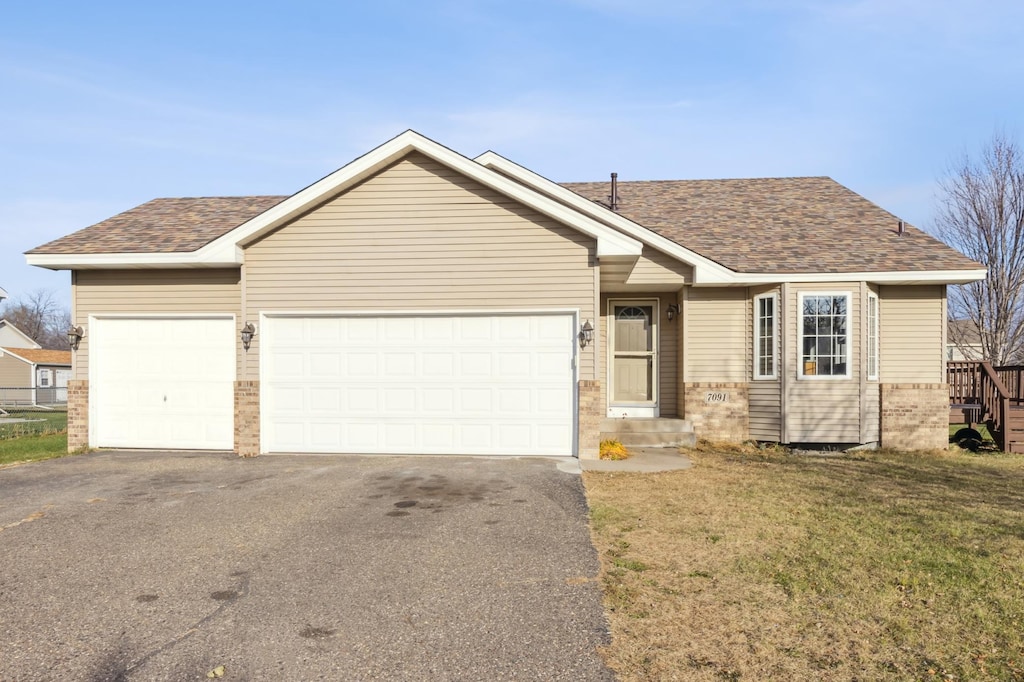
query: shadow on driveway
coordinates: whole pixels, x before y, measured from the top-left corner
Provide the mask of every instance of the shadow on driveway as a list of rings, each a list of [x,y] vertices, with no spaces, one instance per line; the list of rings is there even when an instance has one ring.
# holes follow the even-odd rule
[[[612,680],[595,649],[608,640],[597,581],[598,563],[587,529],[585,498],[579,476],[559,471],[553,460],[437,457],[267,457],[244,459],[218,454],[108,452],[48,461],[0,470],[0,630],[5,638],[0,660],[0,680],[200,680],[220,665],[227,680],[519,680]]]

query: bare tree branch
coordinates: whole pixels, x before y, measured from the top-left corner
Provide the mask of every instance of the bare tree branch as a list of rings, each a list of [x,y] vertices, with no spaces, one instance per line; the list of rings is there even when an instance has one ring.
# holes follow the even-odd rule
[[[5,319],[46,349],[67,349],[66,332],[70,324],[70,311],[60,304],[51,290],[37,289],[22,297],[6,301],[0,312],[0,318]]]
[[[988,267],[987,280],[951,288],[949,296],[950,318],[967,320],[977,332],[983,358],[999,365],[1021,360],[1024,352],[1024,154],[1014,140],[997,132],[976,159],[966,155],[952,166],[940,186],[942,195],[936,223],[939,235],[947,243]],[[966,339],[951,333],[951,340],[965,350]]]

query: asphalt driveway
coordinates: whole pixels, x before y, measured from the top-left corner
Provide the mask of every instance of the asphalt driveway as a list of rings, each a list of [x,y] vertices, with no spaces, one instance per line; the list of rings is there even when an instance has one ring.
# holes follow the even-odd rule
[[[550,459],[346,457],[264,457],[244,460],[228,455],[109,452],[61,459],[0,470],[0,680],[198,680],[222,666],[224,680],[612,680],[595,651],[608,638],[596,577],[599,564],[588,533],[580,476],[560,471]]]

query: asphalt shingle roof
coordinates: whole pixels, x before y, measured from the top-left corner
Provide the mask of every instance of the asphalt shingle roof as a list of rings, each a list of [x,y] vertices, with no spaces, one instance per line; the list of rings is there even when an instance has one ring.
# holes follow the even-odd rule
[[[752,273],[867,272],[976,269],[982,266],[920,230],[908,225],[903,236],[898,234],[899,218],[828,177],[618,182],[619,214],[735,271]],[[563,183],[566,188],[595,201],[606,202],[610,188],[609,182]]]
[[[3,348],[3,350],[36,364],[65,365],[72,365],[71,351],[19,348]]]
[[[244,196],[239,197],[163,198],[155,199],[91,226],[28,251],[32,254],[157,253],[191,252],[196,250],[284,200],[287,196]]]
[[[827,272],[877,272],[978,269],[979,264],[910,225],[898,235],[898,218],[828,177],[721,180],[655,181],[619,181],[619,214],[736,272],[772,274]],[[192,252],[284,200],[285,196],[249,196],[157,199],[27,252],[38,254],[163,253]],[[563,186],[591,200],[607,202],[609,182],[567,183]]]

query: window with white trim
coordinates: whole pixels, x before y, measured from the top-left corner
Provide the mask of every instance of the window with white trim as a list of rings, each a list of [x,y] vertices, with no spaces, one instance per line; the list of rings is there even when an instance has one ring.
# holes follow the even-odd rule
[[[50,387],[50,369],[37,369],[37,385],[40,387]]]
[[[757,295],[753,300],[754,308],[754,379],[777,379],[777,293]]]
[[[879,320],[878,297],[876,294],[869,292],[867,302],[867,379],[876,381],[879,377]]]
[[[800,376],[808,378],[844,378],[850,376],[849,319],[850,293],[802,293],[800,297],[801,313],[801,353]]]

